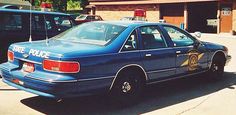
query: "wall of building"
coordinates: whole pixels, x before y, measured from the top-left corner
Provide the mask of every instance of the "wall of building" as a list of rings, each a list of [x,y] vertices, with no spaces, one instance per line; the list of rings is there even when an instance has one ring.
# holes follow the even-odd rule
[[[146,10],[147,20],[150,21],[155,22],[159,21],[160,14],[159,11],[159,5],[153,4],[151,5],[110,5],[106,6],[100,5],[96,6],[96,15],[100,15],[104,20],[119,20],[123,17],[130,17],[134,16],[134,10],[137,9],[142,9]]]
[[[114,3],[112,2],[109,4],[99,4],[95,5],[96,7],[96,13],[97,15],[101,15],[104,20],[119,20],[123,17],[128,17],[126,16],[132,17],[134,14],[134,10],[137,9],[142,9],[146,10],[147,16],[147,20],[153,22],[158,22],[161,17],[161,13],[163,13],[163,11],[161,11],[161,6],[164,5],[164,4],[156,2],[145,4],[135,4],[137,3],[129,4],[121,4],[117,5],[111,3]],[[214,17],[207,17],[207,19],[217,19],[217,17],[220,17],[221,11],[220,5],[221,7],[222,5],[222,3],[228,3],[226,2],[220,2],[219,1],[220,0],[214,0],[219,2],[219,7],[219,10],[217,11],[218,6],[217,5],[212,5],[211,4],[212,8],[208,7],[210,6],[205,3],[213,4],[218,3],[216,2],[204,2],[206,3],[200,2],[196,3],[197,4],[204,4],[203,7],[204,8],[203,10],[204,12],[205,6],[207,10],[208,12],[203,13],[205,14],[209,13],[209,9],[215,9],[215,11],[213,11],[215,14],[210,13],[212,14],[210,15]],[[189,15],[190,17],[189,12],[192,6],[190,5],[195,3],[185,3],[185,9],[183,12],[184,16],[185,27],[187,27],[190,22],[191,21],[195,19],[196,18],[189,20]],[[231,32],[229,31],[232,30],[236,31],[236,0],[233,0],[232,17],[232,21],[230,27],[233,27],[228,31],[227,29],[227,32]],[[218,18],[218,32],[222,32],[222,30],[220,30],[220,24],[222,29],[223,26],[228,27],[230,26],[225,26],[225,24],[221,24],[221,20],[220,22]],[[196,24],[201,24],[205,23],[205,21],[203,22],[199,22]],[[205,27],[204,27],[207,31],[204,32],[208,32],[209,28]],[[201,14],[197,13],[196,16]],[[193,15],[195,16],[195,12]],[[173,10],[173,7],[169,7],[172,8]],[[196,28],[193,29],[197,30]],[[194,23],[196,23],[195,20]],[[197,0],[199,1],[201,0]]]

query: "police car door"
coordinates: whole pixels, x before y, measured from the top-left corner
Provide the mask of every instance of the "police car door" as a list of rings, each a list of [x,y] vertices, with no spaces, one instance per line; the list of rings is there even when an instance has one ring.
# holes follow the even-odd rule
[[[142,62],[143,62],[145,69],[150,80],[158,80],[165,79],[175,74],[175,53],[172,47],[168,47],[167,43],[158,26],[152,26],[154,25],[150,26],[144,26],[139,28],[139,33],[142,40],[141,41],[143,47],[141,51]]]
[[[176,57],[176,74],[183,74],[196,72],[201,71],[207,68],[207,58],[206,51],[205,47],[201,44],[196,39],[186,32],[176,27],[168,25],[164,25],[163,27],[167,32],[170,38],[173,42],[173,48],[175,49]]]

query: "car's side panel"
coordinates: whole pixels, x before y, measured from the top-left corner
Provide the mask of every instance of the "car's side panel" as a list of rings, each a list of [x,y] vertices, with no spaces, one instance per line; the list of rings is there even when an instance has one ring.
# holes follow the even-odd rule
[[[111,76],[115,77],[115,76],[119,69],[127,65],[131,64],[135,64],[142,65],[140,58],[140,53],[138,52],[126,52],[122,53],[117,53],[105,55],[95,56],[88,58],[80,58],[79,60],[81,67],[81,69],[79,73],[78,74],[78,79],[85,79],[101,77],[106,77]]]
[[[208,68],[208,60],[207,62],[208,56],[208,52],[207,47],[206,47],[189,34],[186,32],[176,27],[169,25],[164,25],[163,27],[162,25],[163,31],[167,34],[167,38],[170,38],[174,45],[173,48],[175,49],[176,57],[176,74],[177,76],[185,74],[193,73],[198,71],[202,71]]]
[[[208,60],[210,57],[208,48],[203,44],[201,44],[203,43],[199,44],[198,49],[199,53],[200,53],[198,57],[198,64],[200,68],[204,70],[209,68],[209,66],[208,62],[209,64]]]
[[[177,70],[176,71],[176,75],[184,74],[193,73],[197,71],[201,71],[207,69],[208,67],[208,63],[207,61],[208,57],[208,53],[206,49],[204,48],[198,47],[200,48],[194,48],[194,46],[190,46],[186,47],[178,47],[174,48],[176,53],[176,66]],[[193,59],[192,56],[196,56],[196,60]]]
[[[165,78],[171,76],[175,74],[175,54],[173,49],[171,48],[160,48],[162,49],[152,50],[142,51],[141,56],[144,67],[150,80],[164,79]]]

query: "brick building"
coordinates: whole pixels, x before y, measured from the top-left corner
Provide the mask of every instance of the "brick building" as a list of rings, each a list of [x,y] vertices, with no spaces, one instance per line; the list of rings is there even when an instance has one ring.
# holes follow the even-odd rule
[[[134,16],[134,9],[142,9],[146,10],[147,16],[147,21],[157,22],[162,19],[169,23],[173,24],[177,26],[184,25],[184,28],[191,32],[198,31],[209,33],[228,33],[236,30],[236,0],[89,0],[90,4],[89,5],[91,9],[91,13],[98,14],[96,15],[101,15],[104,20],[118,20],[123,17],[128,16]]]

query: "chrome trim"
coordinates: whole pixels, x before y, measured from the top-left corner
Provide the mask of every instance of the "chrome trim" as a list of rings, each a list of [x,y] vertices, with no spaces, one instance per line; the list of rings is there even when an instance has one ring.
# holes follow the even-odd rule
[[[145,54],[146,57],[151,57],[153,55],[151,54]]]
[[[185,53],[181,54],[177,54],[177,56],[183,56],[190,55],[188,53]]]
[[[169,49],[174,49],[171,47],[165,47],[165,48],[151,49],[145,49],[139,50],[127,51],[123,51],[118,53],[126,53],[135,52],[148,51],[155,51]]]
[[[180,54],[181,52],[179,49],[177,52],[176,50],[176,54]]]
[[[42,63],[34,61],[29,60],[27,59],[16,57],[15,58],[19,60],[28,62],[41,65]]]
[[[150,51],[163,50],[170,49],[181,48],[192,47],[194,46],[184,46],[180,47],[166,47],[155,49],[143,49],[139,50],[125,51],[120,51],[122,48],[121,48],[118,53],[114,53],[102,54],[97,55],[83,56],[81,58],[91,57],[100,56],[115,55],[115,54],[124,53],[137,52],[146,51]],[[127,41],[128,37],[127,38],[125,42]],[[125,44],[124,42],[123,44]],[[123,47],[123,45],[121,46]]]
[[[193,48],[195,46],[192,45],[188,45],[190,46],[175,46],[171,48]]]
[[[181,77],[170,78],[168,79],[161,80],[148,83],[147,82],[148,85],[152,84],[157,83],[168,81],[177,79],[184,78],[184,77],[196,75],[202,73],[209,71],[207,70],[204,71],[195,73],[181,76]]]
[[[172,49],[172,47],[163,47],[165,48],[152,49],[146,49],[148,50],[142,49],[144,50],[138,50],[141,51],[154,51],[159,50]]]
[[[94,80],[98,80],[105,79],[114,78],[116,76],[109,76],[107,77],[94,78],[84,79],[79,79],[78,82],[89,81]]]
[[[29,54],[26,54],[26,53],[22,55],[26,60],[29,56]]]
[[[131,53],[140,52],[140,50],[131,50],[129,51],[122,51],[118,53]]]
[[[63,81],[51,80],[47,80],[39,78],[37,78],[29,76],[24,76],[31,79],[33,79],[38,80],[51,83],[64,83],[77,82],[90,81],[94,80],[98,80],[105,79],[114,78],[114,76],[103,77],[97,78],[84,79],[74,80],[67,80]]]
[[[120,71],[127,67],[134,66],[141,68],[143,71],[144,72],[146,81],[148,80],[147,74],[146,73],[143,67],[137,64],[130,64],[126,65],[119,69],[115,76],[115,78],[113,80],[109,89],[111,90],[117,77],[119,76],[117,75],[121,72]]]
[[[24,76],[31,79],[33,79],[38,80],[51,83],[67,83],[74,82],[78,82],[78,80],[71,80],[61,81],[51,80],[47,80],[39,78],[35,78],[30,76]]]
[[[146,72],[149,73],[153,73],[164,72],[174,70],[176,70],[176,68],[169,68],[171,69],[166,69],[153,71]]]

